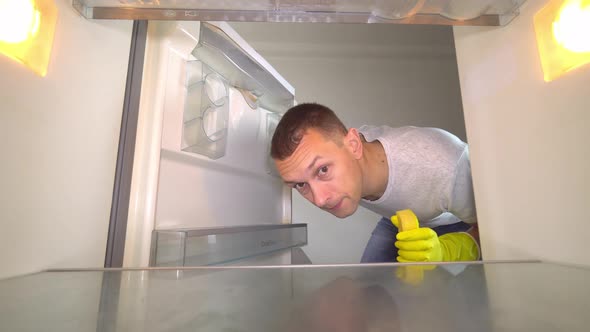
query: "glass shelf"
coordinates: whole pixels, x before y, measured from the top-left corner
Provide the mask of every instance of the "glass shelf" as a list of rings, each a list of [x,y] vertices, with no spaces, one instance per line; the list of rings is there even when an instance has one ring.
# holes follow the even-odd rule
[[[74,7],[87,18],[96,19],[126,19],[169,20],[283,22],[361,23],[435,24],[450,25],[468,25],[491,26],[506,25],[519,14],[518,10],[525,0],[352,0],[311,0],[307,1],[295,0],[206,1],[176,0],[74,0]]]
[[[153,230],[150,262],[150,266],[200,266],[226,264],[287,249],[303,246],[307,244],[307,224],[286,224],[282,225],[258,225],[172,230]]]
[[[461,331],[528,331],[547,332],[551,331],[586,332],[590,323],[588,308],[590,304],[590,269],[542,263],[516,263],[482,262],[476,263],[425,265],[384,264],[378,265],[222,267],[116,270],[55,270],[0,281],[0,318],[2,330],[11,331],[235,331],[436,331],[440,332]],[[424,271],[424,280],[418,284],[409,284],[399,278],[407,267],[433,267]]]

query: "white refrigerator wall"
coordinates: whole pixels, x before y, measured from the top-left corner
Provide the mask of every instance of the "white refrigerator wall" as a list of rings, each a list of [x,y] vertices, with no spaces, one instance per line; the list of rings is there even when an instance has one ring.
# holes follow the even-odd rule
[[[382,25],[326,24],[294,24],[232,23],[233,27],[296,88],[296,98],[298,102],[319,102],[333,108],[347,126],[356,127],[365,124],[400,126],[407,125],[441,127],[465,140],[465,133],[452,32],[452,28],[432,26]],[[361,207],[354,215],[343,220],[319,209],[304,199],[297,193],[293,193],[293,223],[308,223],[309,243],[304,249],[313,263],[359,263],[367,241],[380,216]]]
[[[182,108],[172,108],[164,109],[164,123],[175,123],[176,126],[164,126],[162,136],[162,149],[160,159],[158,191],[155,219],[155,229],[170,229],[290,223],[290,216],[283,215],[283,200],[291,197],[283,197],[283,183],[280,178],[267,173],[269,136],[266,131],[266,111],[259,109],[251,109],[246,103],[243,96],[233,87],[229,92],[229,120],[225,155],[218,159],[214,160],[200,154],[180,151],[183,119]],[[182,96],[178,99],[183,106]]]
[[[89,21],[79,16],[71,6],[71,1],[56,1],[59,11],[54,43],[47,76],[42,78],[4,56],[0,56],[0,137],[2,156],[0,167],[0,278],[23,274],[48,268],[65,267],[102,267],[104,263],[122,109],[132,28],[131,21]]]
[[[190,54],[200,36],[191,30],[197,22],[179,23],[173,34],[183,33],[186,37],[184,42],[176,42],[189,47],[184,49],[170,45],[175,51],[169,52],[169,60],[166,66],[167,75],[159,78],[166,81],[166,89],[163,104],[159,111],[163,113],[162,138],[158,180],[158,190],[155,217],[155,229],[168,229],[289,223],[291,217],[283,215],[283,200],[291,197],[283,197],[284,186],[281,179],[268,173],[268,151],[270,136],[267,127],[268,112],[260,107],[251,109],[239,91],[226,82],[227,92],[227,102],[215,109],[217,113],[227,110],[229,114],[226,128],[226,146],[221,157],[213,159],[201,154],[181,151],[183,138],[192,131],[199,130],[205,131],[204,125],[183,128],[187,98],[187,61],[194,59]],[[241,43],[246,48],[246,41],[237,39],[235,43]],[[231,27],[227,25],[222,25],[228,32],[232,32]],[[159,23],[151,22],[153,26]]]
[[[528,0],[522,10],[520,16],[505,28],[478,28],[456,27],[454,31],[467,131],[470,146],[482,246],[485,259],[521,259],[534,258],[567,263],[590,265],[587,247],[587,240],[590,229],[588,210],[590,199],[590,129],[590,66],[581,67],[550,83],[544,83],[534,30],[533,17],[548,1]]]

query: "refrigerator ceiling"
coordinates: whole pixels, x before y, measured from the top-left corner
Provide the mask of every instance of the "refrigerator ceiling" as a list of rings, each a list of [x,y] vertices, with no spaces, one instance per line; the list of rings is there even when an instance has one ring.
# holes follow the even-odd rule
[[[520,6],[527,0],[220,0],[204,0],[200,1],[190,0],[73,0],[73,6],[85,17],[91,19],[161,20],[228,21],[257,22],[360,23],[424,24],[447,25],[502,26],[507,24],[518,15]]]

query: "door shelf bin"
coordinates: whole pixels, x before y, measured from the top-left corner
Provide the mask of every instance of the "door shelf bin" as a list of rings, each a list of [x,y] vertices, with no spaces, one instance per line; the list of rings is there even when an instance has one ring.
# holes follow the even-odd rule
[[[307,224],[283,224],[281,225],[260,225],[172,230],[154,230],[152,236],[150,266],[195,266],[218,265],[279,251],[285,249],[303,246],[307,244]]]
[[[191,152],[201,154],[213,159],[218,159],[225,154],[227,139],[227,129],[229,113],[228,90],[226,81],[217,73],[204,63],[198,60],[186,61],[186,79],[185,83],[186,89],[185,102],[183,115],[182,150],[186,152]]]

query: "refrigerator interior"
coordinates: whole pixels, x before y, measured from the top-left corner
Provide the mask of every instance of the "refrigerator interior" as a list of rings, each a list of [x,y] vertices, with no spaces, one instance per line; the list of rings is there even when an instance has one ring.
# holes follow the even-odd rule
[[[358,330],[447,331],[465,330],[502,331],[534,330],[539,331],[586,331],[590,322],[586,312],[589,304],[588,268],[536,262],[490,262],[442,264],[425,266],[400,264],[332,266],[235,267],[231,267],[135,269],[51,270],[0,281],[0,320],[6,330],[112,331],[205,330],[326,330],[344,327]],[[237,114],[249,130],[231,134],[231,105],[247,104],[251,96],[231,87],[212,89],[223,96],[210,101],[228,109],[227,126],[218,127],[216,119],[203,129],[212,142],[201,149],[205,155],[184,151],[194,146],[183,139],[184,129],[191,120],[176,108],[166,108],[167,103],[185,105],[186,93],[176,96],[167,94],[169,84],[187,90],[186,70],[180,64],[198,60],[189,56],[197,41],[198,25],[152,24],[153,32],[148,48],[162,52],[147,53],[145,91],[153,91],[143,95],[136,168],[125,264],[144,264],[149,256],[153,230],[186,233],[195,228],[212,233],[202,233],[207,243],[221,241],[208,236],[223,234],[224,217],[230,216],[228,228],[274,226],[289,226],[289,193],[270,184],[262,184],[248,178],[265,179],[264,173],[275,183],[268,161],[258,160],[263,148],[251,155],[241,150],[242,142],[258,142],[262,131],[268,137],[269,117]],[[192,188],[196,179],[204,181],[218,191],[218,183],[209,179],[224,176],[246,185],[254,184],[254,194],[280,196],[281,208],[259,211],[261,205],[244,205],[233,211],[232,201],[216,206],[227,211],[203,211],[203,218],[199,219],[201,211],[190,210],[201,203],[192,200],[209,198],[209,192]],[[290,257],[277,250],[265,256],[257,255],[239,263],[251,265],[255,260],[267,265],[277,261],[288,264],[294,256],[292,248]],[[160,197],[159,188],[169,181],[188,188],[177,197],[172,189]],[[224,162],[232,150],[245,157],[244,165]],[[265,201],[239,197],[244,191],[236,190],[237,204]],[[211,196],[226,201],[234,192],[216,192]],[[253,217],[243,218],[249,210],[254,212]],[[175,79],[167,79],[176,71]],[[192,166],[203,167],[196,172]],[[186,253],[186,241],[181,252]],[[193,192],[204,195],[192,197]]]

